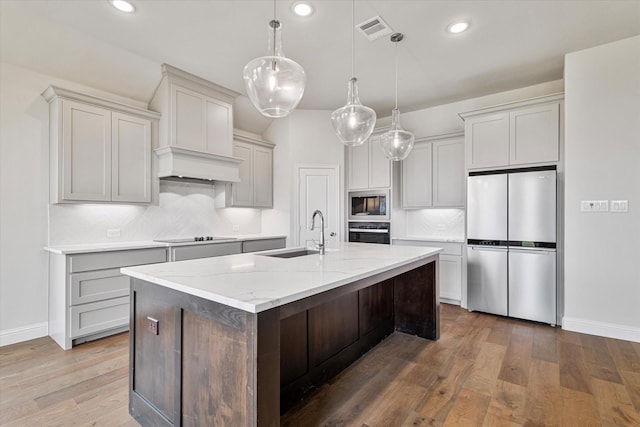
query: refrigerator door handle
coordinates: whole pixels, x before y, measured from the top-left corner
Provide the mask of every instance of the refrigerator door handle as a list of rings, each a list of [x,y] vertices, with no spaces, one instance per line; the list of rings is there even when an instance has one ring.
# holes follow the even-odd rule
[[[547,255],[554,254],[556,253],[556,249],[540,248],[528,248],[514,247],[510,247],[509,250],[510,252],[525,253],[530,253],[543,254]]]
[[[495,252],[504,252],[508,251],[508,248],[503,246],[491,246],[473,245],[469,245],[468,248],[474,250],[488,251]]]

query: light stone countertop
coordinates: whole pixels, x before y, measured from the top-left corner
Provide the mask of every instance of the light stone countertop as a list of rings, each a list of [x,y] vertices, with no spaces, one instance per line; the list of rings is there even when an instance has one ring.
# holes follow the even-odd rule
[[[167,243],[148,240],[148,241],[117,242],[101,243],[95,243],[49,246],[43,248],[49,252],[64,255],[97,252],[102,252],[137,249],[155,248],[210,244],[215,244],[238,241],[271,239],[274,238],[287,238],[283,235],[263,235],[254,234],[250,235],[219,236],[217,237],[224,237],[224,240],[197,242]]]
[[[172,289],[253,313],[257,313],[351,283],[355,281],[433,256],[441,252],[442,248],[367,244],[342,242],[338,247],[328,248],[325,255],[316,254],[291,258],[280,258],[265,256],[264,254],[292,251],[292,248],[256,253],[251,253],[122,268],[121,273]]]

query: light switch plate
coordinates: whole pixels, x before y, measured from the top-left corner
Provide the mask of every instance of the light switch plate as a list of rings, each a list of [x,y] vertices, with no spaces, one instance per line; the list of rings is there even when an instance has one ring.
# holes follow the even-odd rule
[[[611,203],[611,212],[628,212],[628,200],[612,200]]]
[[[120,234],[121,230],[119,229],[108,229],[107,232],[107,238],[116,238],[120,237]]]
[[[582,200],[580,206],[581,212],[609,212],[609,200]]]

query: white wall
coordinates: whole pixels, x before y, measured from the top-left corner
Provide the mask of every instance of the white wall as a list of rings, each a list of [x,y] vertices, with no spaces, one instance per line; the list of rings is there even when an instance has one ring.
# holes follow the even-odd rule
[[[571,330],[631,340],[640,341],[640,195],[640,36],[568,54],[565,61],[566,109],[565,130],[566,157],[565,166],[565,315],[562,327]],[[629,200],[629,213],[580,213],[580,200],[611,200],[625,199]]]
[[[49,193],[49,131],[48,104],[40,95],[51,84],[93,95],[145,108],[146,102],[124,98],[1,62],[0,72],[0,191],[0,345],[47,335],[48,261],[43,246],[120,241],[151,240],[156,238],[231,234],[233,225],[239,225],[241,234],[261,233],[261,211],[252,209],[215,209],[213,186],[209,185],[162,182],[156,204],[148,206],[116,205],[48,205]],[[118,239],[107,239],[106,230],[114,228],[122,230]]]
[[[268,234],[280,234],[287,230],[287,242],[289,246],[297,245],[294,240],[297,209],[294,196],[297,191],[295,187],[297,165],[338,165],[340,172],[340,217],[344,219],[344,146],[337,138],[331,126],[330,119],[331,111],[321,110],[296,110],[286,118],[274,120],[263,136],[267,140],[277,144],[274,153],[274,209],[262,212],[262,232]],[[340,236],[344,236],[343,228]]]

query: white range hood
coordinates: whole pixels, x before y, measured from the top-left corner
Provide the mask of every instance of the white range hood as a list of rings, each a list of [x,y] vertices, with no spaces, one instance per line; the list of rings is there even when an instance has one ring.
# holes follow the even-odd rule
[[[245,160],[239,158],[207,153],[178,147],[166,146],[154,150],[158,158],[158,178],[187,178],[213,181],[236,182],[240,182],[239,171],[240,164]]]
[[[150,108],[162,113],[158,129],[159,147],[155,151],[158,158],[158,178],[193,179],[209,181],[240,182],[240,165],[244,160],[233,156],[233,102],[239,94],[209,81],[166,64],[162,64],[162,78],[150,104]]]

